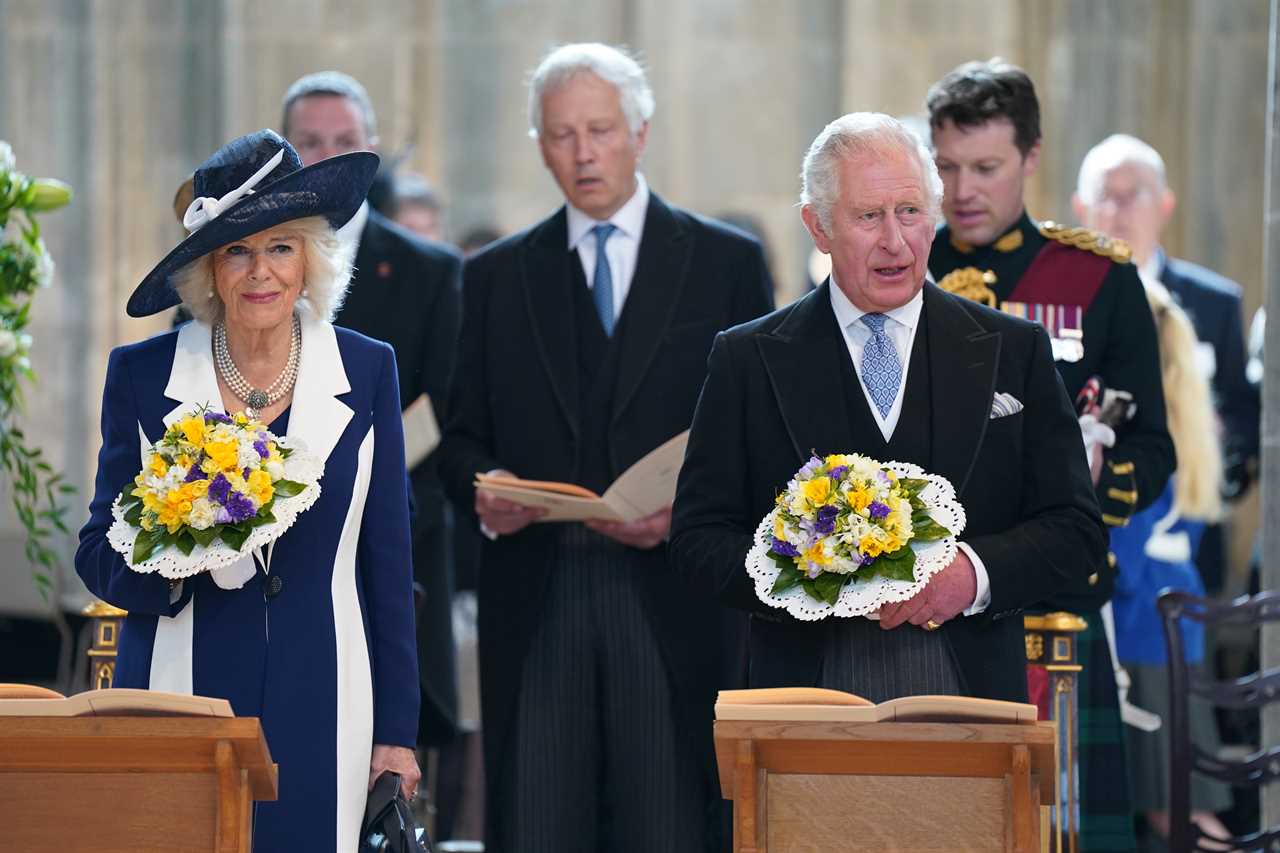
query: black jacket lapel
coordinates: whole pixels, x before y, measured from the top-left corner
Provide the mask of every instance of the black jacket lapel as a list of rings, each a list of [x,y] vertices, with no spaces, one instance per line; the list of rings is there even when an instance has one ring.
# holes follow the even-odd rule
[[[847,345],[830,306],[829,280],[796,302],[787,316],[772,332],[756,336],[757,345],[799,463],[806,461],[812,453],[850,452],[853,435],[839,374],[849,363]]]
[[[989,421],[1001,344],[1000,333],[987,331],[969,314],[960,300],[927,283],[924,292],[924,307],[929,347],[933,420],[932,437],[934,472],[948,478],[962,496]]]
[[[538,355],[548,375],[561,409],[575,436],[578,432],[578,377],[575,359],[576,337],[571,287],[573,279],[569,264],[578,262],[576,253],[568,252],[567,219],[563,206],[558,212],[538,226],[523,245],[520,262],[525,302],[530,318],[533,341]]]
[[[613,419],[617,420],[626,409],[665,338],[667,330],[673,319],[687,275],[693,244],[689,231],[657,194],[651,193],[632,283],[617,327],[620,335],[618,379],[613,401]]]

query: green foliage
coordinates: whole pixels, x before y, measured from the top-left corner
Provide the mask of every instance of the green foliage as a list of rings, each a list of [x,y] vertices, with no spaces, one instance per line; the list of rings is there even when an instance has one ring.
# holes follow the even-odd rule
[[[0,468],[9,480],[15,514],[26,530],[25,555],[32,565],[34,581],[47,601],[52,588],[52,573],[60,563],[53,537],[71,534],[66,524],[66,498],[76,490],[43,457],[42,450],[29,440],[16,423],[24,405],[23,386],[36,380],[29,361],[31,338],[27,331],[34,292],[52,283],[54,265],[42,239],[35,215],[62,207],[71,200],[71,187],[53,179],[32,179],[17,171],[11,147],[0,139]]]

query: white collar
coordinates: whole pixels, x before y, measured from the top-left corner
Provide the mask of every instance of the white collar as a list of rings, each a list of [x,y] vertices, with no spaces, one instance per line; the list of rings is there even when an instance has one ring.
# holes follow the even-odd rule
[[[636,171],[637,188],[629,200],[606,221],[616,226],[619,231],[638,242],[641,237],[649,201],[650,193],[642,173]],[[566,204],[568,232],[568,250],[574,251],[583,238],[596,226],[602,223],[570,204]]]
[[[868,313],[854,306],[837,284],[833,272],[829,286],[830,297],[833,311],[842,330],[847,330],[863,316]],[[880,313],[910,329],[913,333],[919,321],[923,302],[923,288],[922,286],[908,302],[896,308]]]
[[[314,319],[305,311],[301,313],[303,343],[293,395],[287,436],[302,439],[311,453],[326,460],[353,415],[353,410],[336,397],[351,390],[338,345],[334,327],[327,322]],[[222,403],[213,362],[210,325],[193,320],[179,328],[170,376],[164,394],[179,404],[164,417],[167,427],[199,405],[222,411]]]

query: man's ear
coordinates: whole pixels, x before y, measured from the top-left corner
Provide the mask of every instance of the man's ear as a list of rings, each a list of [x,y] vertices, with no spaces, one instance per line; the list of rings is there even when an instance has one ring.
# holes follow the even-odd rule
[[[1071,204],[1077,223],[1083,226],[1088,226],[1088,216],[1089,210],[1077,193],[1073,193],[1071,199]]]
[[[1167,187],[1161,194],[1158,201],[1160,216],[1160,223],[1161,231],[1165,227],[1171,218],[1176,208],[1177,202],[1175,193]]]
[[[830,254],[830,239],[826,232],[816,211],[812,204],[804,204],[801,209],[802,220],[812,239],[817,249],[824,254]]]
[[[1032,176],[1038,168],[1041,149],[1041,143],[1037,140],[1023,157],[1022,172],[1024,179]]]

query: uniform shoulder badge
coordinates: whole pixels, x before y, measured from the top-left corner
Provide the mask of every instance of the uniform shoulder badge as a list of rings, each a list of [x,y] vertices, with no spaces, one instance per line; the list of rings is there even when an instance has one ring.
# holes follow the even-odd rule
[[[993,308],[997,307],[997,297],[989,285],[996,284],[997,278],[993,271],[982,271],[975,267],[965,267],[954,270],[946,275],[938,282],[938,286],[947,292]]]
[[[1113,238],[1101,232],[1081,227],[1070,227],[1051,221],[1045,221],[1039,225],[1039,232],[1046,238],[1066,245],[1085,250],[1119,263],[1130,262],[1132,253],[1128,244],[1123,240]]]

